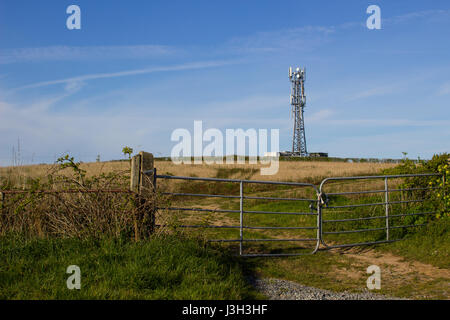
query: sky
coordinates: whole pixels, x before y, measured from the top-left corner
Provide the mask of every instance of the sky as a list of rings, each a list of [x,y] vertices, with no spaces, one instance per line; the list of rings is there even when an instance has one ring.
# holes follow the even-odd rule
[[[174,129],[183,128],[193,132],[194,120],[202,120],[204,128],[233,129],[280,129],[280,150],[291,150],[293,121],[290,116],[288,67],[306,67],[306,95],[305,122],[308,152],[327,152],[334,157],[399,158],[407,151],[409,158],[429,159],[435,153],[450,152],[450,1],[290,1],[286,0],[206,1],[44,0],[40,1],[0,0],[0,165],[11,165],[20,145],[20,161],[24,164],[53,162],[65,152],[82,161],[95,161],[98,154],[104,160],[123,158],[122,147],[127,146],[152,153],[156,156],[168,156],[175,144],[170,138]],[[368,5],[379,5],[381,12],[381,30],[369,30],[366,25]],[[81,30],[69,30],[66,25],[68,6],[74,4],[81,8]]]

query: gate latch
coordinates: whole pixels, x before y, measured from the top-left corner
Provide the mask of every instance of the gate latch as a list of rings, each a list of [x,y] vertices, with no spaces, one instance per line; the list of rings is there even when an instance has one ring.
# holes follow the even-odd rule
[[[322,192],[321,191],[318,195],[318,201],[321,206],[326,205],[324,206],[328,206],[328,198],[326,194]]]

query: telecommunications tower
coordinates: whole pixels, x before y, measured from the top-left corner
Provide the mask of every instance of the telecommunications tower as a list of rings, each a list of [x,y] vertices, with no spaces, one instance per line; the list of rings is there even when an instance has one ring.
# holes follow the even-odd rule
[[[304,90],[305,72],[305,68],[301,69],[297,67],[294,72],[290,66],[289,71],[289,78],[292,83],[290,100],[292,108],[292,113],[294,120],[293,133],[292,154],[296,156],[308,156],[306,144],[305,130],[304,121],[304,110],[306,102],[306,98]]]

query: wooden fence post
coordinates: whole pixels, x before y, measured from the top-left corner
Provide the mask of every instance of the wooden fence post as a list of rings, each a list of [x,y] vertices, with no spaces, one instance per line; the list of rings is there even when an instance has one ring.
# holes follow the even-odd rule
[[[139,241],[142,237],[146,237],[154,232],[154,224],[155,220],[154,215],[155,212],[153,203],[154,201],[149,202],[148,199],[152,199],[155,191],[153,185],[153,174],[145,174],[144,172],[154,169],[154,163],[153,154],[141,151],[138,155],[133,156],[131,160],[130,190],[135,194],[135,199],[137,208],[134,219],[135,240]]]
[[[131,172],[130,189],[132,192],[139,193],[139,189],[140,167],[140,155],[136,155],[132,157],[131,162]]]
[[[135,241],[139,241],[140,239],[139,217],[140,203],[139,197],[140,175],[140,171],[141,155],[136,155],[132,157],[131,162],[130,185],[130,191],[134,193],[134,197],[136,209],[134,213],[134,225]]]
[[[155,195],[155,191],[153,183],[154,181],[154,159],[153,154],[141,151],[139,154],[141,163],[140,168],[140,177],[139,194],[141,198],[141,202],[142,214],[141,213],[143,227],[142,234],[145,237],[147,237],[154,232],[155,216],[155,212],[154,208],[155,201],[154,197]],[[151,173],[145,174],[146,171],[152,171]]]

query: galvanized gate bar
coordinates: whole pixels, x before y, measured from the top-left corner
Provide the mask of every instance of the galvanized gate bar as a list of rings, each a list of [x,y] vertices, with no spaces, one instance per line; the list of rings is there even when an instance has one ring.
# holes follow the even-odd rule
[[[239,210],[235,210],[217,209],[211,209],[197,208],[193,208],[175,207],[158,207],[155,209],[164,209],[174,211],[191,211],[210,212],[215,212],[232,213],[236,213],[240,212]]]
[[[227,195],[205,194],[182,193],[163,192],[162,191],[161,195],[183,196],[205,197],[211,197],[228,198],[232,198],[239,199],[240,197],[241,196]],[[243,196],[243,199],[264,200],[277,200],[298,201],[310,201],[308,202],[314,201],[312,202],[318,201],[313,199],[297,198],[289,198],[267,197],[261,197]]]
[[[411,203],[422,202],[426,201],[423,199],[422,199],[414,199],[416,200],[397,201],[376,203],[362,204],[349,205],[337,206],[328,206],[325,208],[329,209],[348,208],[358,207],[373,206],[391,204]]]
[[[384,193],[385,191],[383,188],[382,190],[378,190],[362,191],[352,192],[332,193],[327,193],[327,195],[344,195],[359,194],[378,193]],[[439,189],[442,187],[431,187],[427,188],[415,188],[395,189],[389,189],[389,192],[410,191],[423,190],[428,190]]]
[[[357,221],[363,220],[380,219],[384,219],[387,217],[385,216],[376,216],[374,217],[364,217],[347,219],[329,220],[323,220],[323,222],[338,222]],[[390,218],[395,217],[409,216],[420,215],[433,214],[437,213],[437,211],[433,211],[433,212],[411,213],[407,214],[403,214],[389,215]]]
[[[384,227],[382,228],[376,228],[366,229],[348,230],[340,231],[326,232],[322,232],[322,234],[337,234],[354,233],[365,232],[374,231],[385,230],[386,228]]]
[[[326,181],[333,180],[339,181],[342,180],[358,180],[365,179],[390,178],[401,178],[414,177],[435,176],[442,176],[442,174],[438,173],[423,173],[421,174],[411,174],[391,175],[383,175],[363,176],[358,176],[338,177],[332,177],[326,178],[321,182],[320,186],[322,186]]]
[[[324,244],[326,248],[324,249],[342,248],[360,246],[370,245],[383,244],[390,243],[399,241],[402,239],[398,239],[394,240],[385,240],[368,242],[364,242],[347,244],[341,244],[330,246],[327,245],[322,242],[322,244]]]
[[[216,239],[206,240],[209,242],[274,242],[293,241],[291,242],[300,241],[317,241],[317,239],[315,238],[299,238],[297,239]],[[304,255],[302,254],[293,254],[296,255]]]
[[[289,182],[270,181],[258,180],[253,180],[231,179],[214,178],[192,177],[178,176],[164,175],[157,175],[157,178],[167,179],[182,180],[204,181],[227,182],[232,182],[241,183],[239,182],[254,184],[266,184],[281,185],[304,186],[314,187],[317,191],[317,187],[312,184],[307,183]],[[154,172],[151,170],[143,173],[147,174],[147,172]]]
[[[241,239],[240,244],[239,250],[241,256],[243,252],[243,183],[244,182],[240,181],[240,241]]]
[[[244,211],[244,213],[262,214],[274,214],[291,215],[317,215],[317,214],[309,212],[283,212],[265,211]]]
[[[262,227],[256,226],[258,227],[248,226],[242,226],[243,230],[244,229],[266,230],[315,230],[318,228],[316,227],[266,227],[260,226]],[[176,227],[193,228],[231,228],[240,229],[241,227],[241,226],[237,226],[205,225],[179,225]],[[158,225],[160,224],[154,226],[159,227],[166,227],[170,225]]]
[[[162,192],[161,195],[165,195],[180,196],[187,196],[206,197],[211,197],[230,198],[240,198],[240,196],[226,195],[222,195],[206,194],[202,194],[184,193],[176,193],[166,192]]]
[[[296,201],[304,201],[315,202],[318,201],[314,199],[298,198],[286,198],[268,197],[258,197],[244,196],[244,199],[248,199],[263,200],[279,200]]]
[[[386,225],[386,240],[389,240],[389,195],[388,182],[388,178],[385,177],[384,181],[385,187],[385,207]]]

